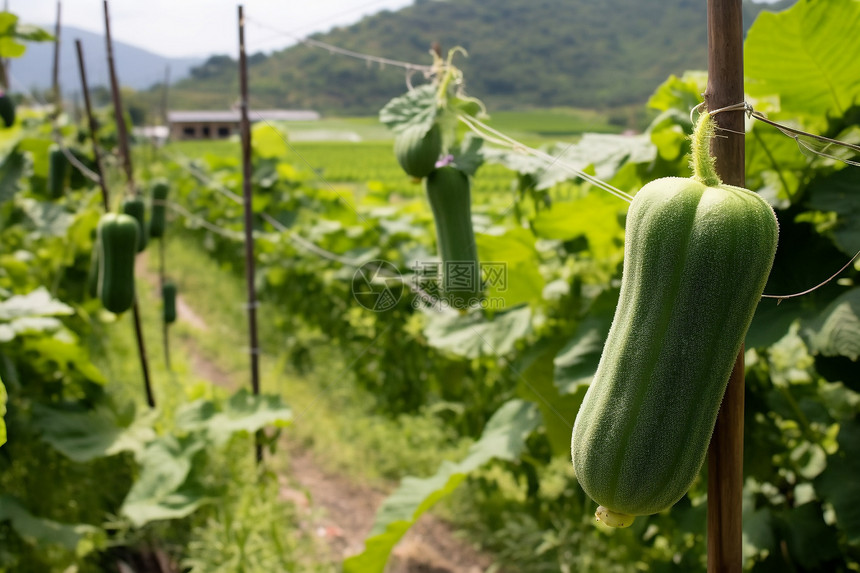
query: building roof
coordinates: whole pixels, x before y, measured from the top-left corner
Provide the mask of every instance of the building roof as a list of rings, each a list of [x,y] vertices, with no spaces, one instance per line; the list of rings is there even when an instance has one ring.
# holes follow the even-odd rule
[[[205,122],[230,122],[235,123],[240,121],[240,114],[239,110],[217,111],[193,111],[168,111],[168,123]],[[310,121],[320,119],[320,113],[310,110],[249,110],[249,118],[251,122],[264,120],[269,121]]]

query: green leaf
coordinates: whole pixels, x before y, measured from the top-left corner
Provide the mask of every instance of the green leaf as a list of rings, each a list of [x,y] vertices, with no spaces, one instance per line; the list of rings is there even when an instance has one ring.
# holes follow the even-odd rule
[[[856,546],[860,543],[860,493],[860,481],[856,480],[860,472],[860,423],[855,419],[841,424],[837,439],[839,446],[838,451],[827,458],[827,468],[814,482],[816,490],[824,501],[832,504],[836,517],[837,527],[844,532],[849,543]]]
[[[43,29],[33,25],[25,24],[21,24],[16,27],[14,34],[16,38],[30,42],[53,42],[55,39],[53,35]]]
[[[282,159],[288,155],[289,151],[286,134],[276,127],[267,122],[259,122],[254,125],[251,131],[252,143],[252,149],[255,156],[262,159],[274,158],[277,159]]]
[[[828,356],[846,356],[855,362],[860,356],[860,288],[854,288],[838,297],[815,318],[804,323],[804,333],[813,352]]]
[[[177,427],[186,431],[205,431],[212,438],[216,445],[224,445],[235,433],[245,433],[252,434],[269,425],[286,426],[292,421],[292,411],[283,404],[280,395],[261,395],[255,396],[246,389],[241,389],[231,397],[228,403],[221,409],[213,402],[206,400],[198,400],[182,408],[177,414]]]
[[[506,229],[503,234],[495,235],[484,233],[476,233],[476,243],[487,286],[485,293],[489,308],[496,310],[509,308],[540,299],[545,283],[539,270],[540,260],[535,244],[535,236],[527,229],[517,227],[510,229]]]
[[[19,42],[13,37],[8,36],[0,37],[0,57],[5,58],[20,58],[26,51],[26,45]]]
[[[96,458],[110,456],[125,451],[130,451],[138,454],[156,437],[152,425],[155,416],[148,412],[137,418],[134,415],[134,405],[130,403],[130,409],[124,413],[117,412],[107,404],[99,404],[95,409],[82,411],[64,411],[36,404],[33,413],[35,423],[42,433],[42,439],[64,455],[77,462],[86,462]]]
[[[578,326],[574,335],[554,359],[554,382],[559,391],[564,394],[574,393],[589,385],[597,368],[613,317],[620,290],[613,288],[603,292],[594,300],[585,317]]]
[[[833,233],[836,244],[843,252],[852,255],[860,250],[860,204],[857,200],[857,190],[860,186],[860,168],[845,168],[825,177],[817,177],[809,186],[807,190],[809,208],[825,212],[836,212],[837,220]]]
[[[583,198],[567,202],[555,202],[550,209],[540,211],[532,221],[532,227],[536,235],[541,238],[566,241],[581,236],[585,237],[595,258],[603,258],[617,261],[621,260],[624,232],[618,221],[618,215],[626,211],[626,203],[602,191],[593,190]]]
[[[747,35],[744,52],[745,56],[746,92],[755,97],[779,95],[780,110],[783,114],[805,116],[811,126],[826,128],[827,116],[841,116],[853,103],[857,103],[860,92],[860,74],[858,70],[858,56],[860,52],[860,3],[854,0],[829,0],[825,3],[811,0],[800,0],[792,7],[779,13],[763,12],[759,15]]]
[[[516,342],[527,335],[531,330],[531,312],[528,306],[497,314],[491,321],[484,317],[482,313],[477,312],[464,315],[442,314],[428,314],[424,332],[428,345],[468,358],[476,358],[480,356],[505,356],[513,350]]]
[[[680,77],[672,75],[659,86],[648,101],[648,106],[661,111],[676,110],[682,110],[687,111],[698,105],[702,99],[702,94],[705,90],[707,82],[707,73],[702,71],[687,71]]]
[[[539,175],[538,190],[547,189],[560,182],[573,179],[578,176],[570,171],[569,166],[590,173],[604,181],[610,181],[625,163],[651,163],[657,158],[657,147],[652,143],[650,134],[646,133],[632,136],[627,136],[608,134],[585,133],[577,144],[557,144],[555,150],[549,153],[559,161],[546,167],[545,171]]]
[[[10,320],[28,317],[38,317],[68,315],[74,314],[74,309],[52,297],[45,287],[40,287],[25,295],[19,295],[13,296],[4,301],[0,302],[0,320]]]
[[[417,519],[440,499],[450,494],[468,474],[493,459],[513,461],[518,459],[525,447],[526,438],[533,432],[540,422],[540,414],[534,404],[519,400],[513,400],[504,404],[489,420],[480,439],[471,447],[466,458],[457,463],[444,462],[435,475],[424,479],[409,477],[404,478],[399,488],[384,501],[378,512],[370,537],[365,541],[365,552],[345,560],[343,566],[344,573],[381,573],[394,546]]]
[[[474,176],[476,172],[483,162],[483,157],[481,152],[484,141],[481,137],[477,136],[474,133],[470,132],[464,136],[462,141],[455,147],[450,150],[453,157],[453,165],[463,172],[470,176]]]
[[[825,523],[820,505],[816,502],[810,502],[794,508],[781,515],[786,527],[786,542],[787,548],[792,557],[807,571],[817,570],[828,561],[839,557],[840,552],[835,529]]]
[[[543,340],[528,349],[513,367],[517,375],[517,392],[520,397],[534,402],[540,410],[544,423],[546,435],[554,456],[568,456],[570,451],[573,422],[587,390],[587,385],[577,388],[575,392],[562,394],[554,383],[554,364],[553,359],[559,351],[560,341]]]
[[[7,495],[0,495],[0,522],[9,520],[16,533],[28,543],[43,550],[48,546],[57,545],[69,551],[73,552],[79,557],[83,557],[95,550],[105,548],[107,541],[106,532],[102,528],[84,524],[68,524],[34,516],[14,497]]]
[[[202,488],[196,481],[188,479],[192,468],[194,456],[207,446],[207,441],[198,435],[194,434],[184,438],[168,435],[150,442],[138,458],[141,468],[139,477],[127,495],[120,510],[137,527],[141,527],[150,521],[181,518],[190,514],[206,501]]]
[[[425,131],[429,131],[437,117],[438,109],[436,94],[436,87],[430,84],[426,84],[412,90],[401,96],[394,98],[383,107],[379,115],[380,121],[397,134],[414,125],[421,126]]]

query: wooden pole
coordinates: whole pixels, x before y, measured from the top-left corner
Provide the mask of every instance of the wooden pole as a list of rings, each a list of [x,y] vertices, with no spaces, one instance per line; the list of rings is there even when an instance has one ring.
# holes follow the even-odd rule
[[[168,126],[168,100],[170,76],[170,67],[168,64],[165,69],[165,74],[164,78],[161,102],[161,120],[164,126]]]
[[[123,116],[121,97],[114,64],[108,7],[108,1],[104,0],[104,11],[109,74],[111,82],[111,89],[120,150],[122,155],[129,189],[134,196],[138,194],[134,181],[134,176],[128,142],[128,134]],[[132,307],[133,322],[148,405],[152,408],[156,406],[150,379],[146,350],[143,335],[138,302],[136,295]]]
[[[248,110],[247,62],[245,45],[243,5],[238,7],[239,30],[239,57],[241,130],[243,174],[244,225],[245,235],[245,268],[247,291],[251,373],[251,384],[254,395],[260,395],[259,375],[258,342],[256,318],[256,302],[254,274],[255,275],[253,232],[252,191],[251,137]],[[255,444],[257,462],[262,461],[262,447],[258,438]]]
[[[61,108],[61,93],[59,83],[59,67],[61,36],[61,2],[58,0],[57,5],[55,32],[55,39],[53,59],[52,82],[52,93],[55,106],[55,114],[59,115]]]
[[[85,103],[86,115],[87,115],[97,175],[98,175],[98,182],[102,193],[103,205],[106,213],[110,210],[109,194],[106,183],[104,178],[100,150],[97,141],[97,131],[98,127],[93,115],[91,102],[87,79],[82,46],[81,42],[78,38],[75,43],[81,81],[81,85]]]
[[[739,573],[743,570],[742,547],[743,439],[744,407],[744,348],[741,347],[720,409],[708,456],[708,573]],[[708,81],[705,97],[706,108],[712,110],[743,102],[744,96],[742,0],[707,0],[708,38]],[[744,116],[742,111],[717,114],[714,118],[718,129],[732,130],[741,134],[724,131],[712,141],[712,152],[716,158],[716,168],[724,183],[743,187],[745,182],[744,139]]]
[[[108,0],[103,1],[106,38],[106,47],[112,96],[120,150],[129,188],[132,194],[137,195],[138,191],[135,186],[132,165],[128,143],[128,134],[123,115],[123,108],[119,84],[116,73],[113,53],[108,4]]]

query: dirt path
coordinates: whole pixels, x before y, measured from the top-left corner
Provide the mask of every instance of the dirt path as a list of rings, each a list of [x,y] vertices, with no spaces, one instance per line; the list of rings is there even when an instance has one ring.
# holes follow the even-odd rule
[[[287,441],[285,450],[289,456],[289,475],[281,475],[281,497],[293,502],[311,522],[310,526],[315,533],[326,541],[333,557],[339,560],[361,552],[364,547],[364,540],[370,532],[378,507],[387,494],[363,484],[357,484],[342,476],[325,472],[315,460],[312,452]],[[386,573],[479,573],[491,566],[491,559],[456,537],[448,524],[431,515],[424,515],[410,530],[392,552]],[[189,365],[194,374],[226,388],[236,388],[232,378],[201,352],[194,338],[184,342]],[[184,322],[203,334],[210,328],[179,293],[177,297],[177,320]],[[146,280],[154,289],[158,289],[158,276],[148,268],[145,251],[137,260],[136,267],[137,276]]]

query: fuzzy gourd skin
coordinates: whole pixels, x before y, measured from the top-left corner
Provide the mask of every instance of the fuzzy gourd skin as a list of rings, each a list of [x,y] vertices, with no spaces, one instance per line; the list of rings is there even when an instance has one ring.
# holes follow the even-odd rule
[[[441,130],[438,124],[434,124],[429,131],[424,132],[422,126],[411,126],[396,136],[394,146],[394,150],[397,161],[408,175],[418,179],[428,176],[434,169],[441,152],[442,145]]]
[[[167,183],[163,181],[157,181],[152,188],[152,195],[153,203],[151,209],[151,215],[149,225],[149,237],[154,238],[159,238],[163,236],[165,227],[166,217],[166,207],[165,203],[169,189]]]
[[[139,228],[136,220],[130,215],[109,213],[102,216],[98,225],[99,263],[99,296],[105,309],[117,314],[128,310],[134,302],[134,266],[137,249]]]
[[[166,324],[170,324],[176,321],[176,303],[177,287],[173,282],[167,281],[162,285],[163,313],[163,320]]]
[[[478,302],[481,296],[481,280],[477,249],[471,218],[470,184],[467,175],[455,167],[447,166],[433,170],[428,176],[425,185],[436,228],[438,249],[442,264],[442,290],[449,304],[455,309],[463,310]],[[467,281],[456,277],[455,273],[471,273],[471,279]],[[470,288],[463,288],[468,281]]]
[[[12,126],[15,122],[16,111],[14,102],[8,94],[2,93],[0,96],[0,117],[7,128]]]
[[[577,479],[589,496],[600,504],[598,519],[613,527],[628,527],[635,516],[653,514],[670,507],[686,493],[703,464],[727,382],[770,272],[777,245],[778,225],[772,208],[754,192],[720,183],[706,148],[710,124],[697,127],[708,132],[697,143],[694,135],[694,166],[697,174],[692,178],[666,178],[647,183],[634,198],[628,211],[621,291],[613,322],[594,378],[576,418],[572,436],[572,458]]]
[[[53,148],[49,154],[49,172],[48,176],[49,192],[50,196],[55,199],[62,197],[65,190],[65,184],[69,163],[62,150],[58,148]]]
[[[145,210],[145,205],[142,199],[136,197],[124,200],[122,206],[122,211],[136,220],[139,226],[137,251],[142,252],[146,248],[148,241],[148,227],[146,223]]]

